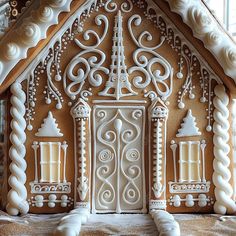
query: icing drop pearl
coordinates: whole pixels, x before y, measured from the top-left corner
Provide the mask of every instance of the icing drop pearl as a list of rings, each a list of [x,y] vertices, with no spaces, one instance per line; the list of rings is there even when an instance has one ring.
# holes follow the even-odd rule
[[[30,123],[27,127],[27,130],[31,131],[33,128],[33,127]]]
[[[61,108],[62,110],[62,105],[63,104],[59,103],[56,105],[56,109],[60,110]]]
[[[55,78],[56,81],[61,81],[61,76],[60,75],[56,75]]]
[[[51,99],[49,98],[46,99],[46,104],[51,104]]]
[[[20,51],[19,46],[15,43],[8,43],[6,46],[6,50],[4,56],[5,54],[5,58],[9,60],[13,60],[17,58],[19,55]]]
[[[177,76],[178,79],[182,79],[183,77],[183,76],[182,72],[178,72],[176,76]]]
[[[185,105],[183,102],[179,102],[178,105],[179,108],[182,109],[186,106]]]
[[[209,124],[206,128],[206,129],[207,132],[211,132],[212,130],[212,128]]]
[[[31,101],[33,102],[30,102],[30,105],[33,107],[35,107],[35,102]]]
[[[189,98],[193,100],[195,97],[195,95],[191,93],[190,95],[189,93]]]
[[[205,97],[201,97],[200,100],[201,103],[205,103],[206,102],[206,98]]]

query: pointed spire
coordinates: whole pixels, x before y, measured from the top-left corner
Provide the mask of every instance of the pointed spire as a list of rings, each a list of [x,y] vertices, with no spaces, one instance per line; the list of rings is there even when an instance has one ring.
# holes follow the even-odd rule
[[[138,94],[136,93],[132,90],[131,85],[128,79],[127,67],[125,63],[124,47],[123,42],[123,29],[122,24],[123,18],[120,10],[118,13],[115,18],[114,34],[113,38],[112,57],[111,55],[112,63],[110,66],[110,70],[109,79],[106,84],[105,88],[101,93],[100,91],[99,95],[104,96],[110,96],[114,97],[118,100],[123,97],[126,96],[130,96]],[[125,88],[126,92],[123,90]]]
[[[199,128],[198,128],[196,123],[195,120],[196,119],[192,114],[192,113],[191,109],[189,109],[187,114],[185,118],[183,118],[183,123],[181,124],[181,128],[179,129],[177,135],[176,133],[176,137],[182,137],[197,136],[201,135],[201,132],[199,132]]]
[[[41,126],[38,130],[38,131],[35,135],[35,136],[42,137],[62,137],[63,135],[64,134],[60,133],[60,129],[58,127],[58,123],[57,125],[56,120],[53,116],[51,112],[49,110],[47,118],[44,119],[44,121]]]

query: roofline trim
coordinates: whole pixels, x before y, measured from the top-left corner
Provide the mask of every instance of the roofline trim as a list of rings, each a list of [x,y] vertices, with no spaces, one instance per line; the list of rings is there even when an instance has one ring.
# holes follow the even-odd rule
[[[209,10],[204,4],[201,0],[166,0],[169,5],[172,12],[179,14],[182,18],[183,22],[191,28],[194,36],[202,41],[204,45],[213,55],[222,67],[226,75],[227,75],[233,79],[236,84],[236,44],[228,34],[223,30],[221,25],[217,21]]]

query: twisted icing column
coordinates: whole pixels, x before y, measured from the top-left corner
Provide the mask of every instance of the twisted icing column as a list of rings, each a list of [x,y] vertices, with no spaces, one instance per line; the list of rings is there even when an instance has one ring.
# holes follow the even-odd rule
[[[26,179],[25,171],[26,169],[26,162],[24,159],[26,152],[24,144],[26,139],[26,136],[24,131],[26,127],[26,123],[24,118],[25,112],[25,107],[24,105],[26,98],[25,94],[20,83],[16,82],[11,86],[11,94],[12,92],[11,101],[12,106],[10,112],[12,117],[11,126],[12,131],[10,136],[10,140],[12,145],[9,151],[9,155],[12,161],[9,168],[10,168],[11,175],[8,180],[9,186],[10,184],[11,189],[8,194],[7,199],[8,197],[7,212],[11,215],[17,215],[20,213],[25,214],[29,211],[29,206],[26,200],[27,196],[27,193],[25,185]]]
[[[84,208],[78,208],[71,211],[70,212],[70,213],[62,218],[54,233],[55,236],[79,236],[81,225],[82,224],[86,223],[88,219],[90,213],[88,209]]]
[[[227,94],[223,85],[217,85],[215,88],[215,98],[213,99],[213,103],[215,107],[214,114],[213,113],[214,119],[213,129],[214,135],[213,139],[214,147],[214,155],[215,157],[213,163],[214,172],[213,175],[213,182],[215,186],[215,193],[216,201],[214,205],[214,211],[219,214],[224,214],[228,213],[231,214],[236,210],[236,206],[234,202],[231,198],[233,194],[233,189],[229,181],[231,177],[231,173],[229,169],[230,161],[228,155],[230,150],[230,146],[228,145],[229,137],[229,132],[228,134],[229,126],[229,120],[228,122],[229,112],[227,106],[229,103],[229,98]]]
[[[180,236],[180,228],[178,223],[171,214],[165,211],[161,210],[154,210],[150,212],[153,218],[159,233],[158,235],[163,236]]]

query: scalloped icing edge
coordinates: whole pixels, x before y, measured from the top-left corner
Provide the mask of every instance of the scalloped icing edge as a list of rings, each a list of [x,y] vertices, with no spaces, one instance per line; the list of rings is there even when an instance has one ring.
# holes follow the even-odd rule
[[[0,85],[3,83],[8,74],[21,59],[25,59],[27,57],[27,53],[29,49],[36,46],[39,41],[46,38],[49,27],[53,25],[58,24],[58,18],[61,12],[70,12],[70,5],[73,0],[48,0],[50,1],[40,0],[40,6],[36,10],[32,11],[30,16],[25,18],[18,27],[16,27],[13,31],[9,31],[2,39],[0,43],[0,49],[2,53],[0,55]]]
[[[227,75],[233,79],[236,84],[236,44],[224,30],[204,4],[201,0],[166,0],[169,4],[170,8],[172,12],[179,14],[182,18],[183,22],[189,26],[192,29],[194,37],[198,38],[203,42],[205,47],[210,51],[222,67],[226,75]]]

